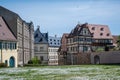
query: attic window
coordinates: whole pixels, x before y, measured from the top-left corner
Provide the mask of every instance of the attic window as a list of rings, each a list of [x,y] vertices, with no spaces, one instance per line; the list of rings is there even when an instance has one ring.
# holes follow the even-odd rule
[[[42,37],[39,41],[39,42],[43,41]]]
[[[5,35],[5,33],[1,33],[4,35]]]
[[[100,36],[104,35],[102,34],[104,33],[100,33]]]
[[[92,27],[92,30],[95,30],[95,27]]]
[[[107,36],[110,36],[109,32],[108,34],[107,32]]]
[[[36,33],[35,38],[38,37],[38,33],[37,35]]]
[[[49,40],[52,41],[52,39]]]
[[[102,31],[105,29],[103,28],[99,29]]]
[[[94,33],[92,33],[92,36],[94,36]]]

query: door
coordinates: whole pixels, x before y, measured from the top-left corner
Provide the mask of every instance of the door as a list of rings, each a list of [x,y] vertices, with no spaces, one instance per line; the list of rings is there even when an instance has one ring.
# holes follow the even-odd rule
[[[14,57],[10,57],[9,64],[10,67],[15,67],[15,61]]]
[[[96,64],[100,64],[100,58],[97,54],[94,58],[94,63]]]

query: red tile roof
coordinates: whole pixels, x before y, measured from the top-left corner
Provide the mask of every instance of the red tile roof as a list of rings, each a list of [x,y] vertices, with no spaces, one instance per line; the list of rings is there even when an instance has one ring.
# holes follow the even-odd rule
[[[0,16],[0,40],[15,41],[18,41],[16,39],[6,24],[3,18]]]
[[[102,25],[92,24],[88,24],[88,27],[91,33],[93,33],[93,38],[98,39],[113,39],[113,38],[110,31],[108,26],[106,25]],[[93,28],[95,29],[92,29]]]

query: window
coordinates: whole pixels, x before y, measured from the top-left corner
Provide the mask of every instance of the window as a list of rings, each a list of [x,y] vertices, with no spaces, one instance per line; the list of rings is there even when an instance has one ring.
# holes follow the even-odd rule
[[[5,43],[5,49],[8,49],[7,43]]]
[[[44,59],[44,57],[42,56],[40,56],[40,60],[43,61]]]
[[[10,49],[10,43],[8,43],[8,49]]]
[[[35,52],[39,51],[38,50],[38,47],[36,45],[34,48]]]
[[[52,44],[52,43],[53,42],[49,43]]]
[[[83,41],[83,38],[79,38],[79,41]]]
[[[2,46],[2,48],[5,49],[5,43],[3,41]]]
[[[12,43],[13,45],[13,49],[16,49],[16,43]]]
[[[54,41],[56,41],[55,39]]]
[[[92,33],[92,36],[94,36],[94,33]]]
[[[40,47],[40,51],[44,51],[44,47]]]
[[[103,28],[99,29],[102,31],[105,29]]]
[[[88,51],[88,47],[84,46],[83,48],[83,52]]]
[[[10,48],[12,51],[12,43],[10,43]]]
[[[15,43],[15,49],[17,49],[17,43]]]
[[[2,27],[1,23],[0,26],[1,27]]]
[[[2,49],[2,42],[0,42],[0,49]]]
[[[35,38],[38,37],[38,33],[37,35],[36,33]]]
[[[107,36],[110,36],[109,32],[108,34],[107,32]]]
[[[39,41],[39,42],[43,41],[42,37]]]
[[[100,36],[103,36],[103,33],[100,33]]]
[[[93,40],[90,38],[86,38],[87,43],[88,42],[91,42]]]
[[[94,39],[92,39],[92,42],[96,42],[96,40]]]
[[[92,27],[92,30],[95,30],[95,27]]]
[[[49,40],[52,41],[52,39]]]

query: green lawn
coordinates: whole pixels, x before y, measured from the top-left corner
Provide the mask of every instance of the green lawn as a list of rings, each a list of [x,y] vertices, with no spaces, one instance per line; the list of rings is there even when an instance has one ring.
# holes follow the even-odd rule
[[[0,80],[120,80],[120,65],[76,65],[74,66],[49,66],[33,67],[27,67],[11,68],[0,68]]]

